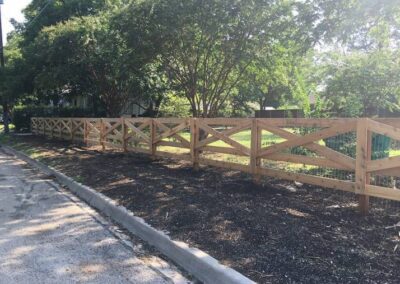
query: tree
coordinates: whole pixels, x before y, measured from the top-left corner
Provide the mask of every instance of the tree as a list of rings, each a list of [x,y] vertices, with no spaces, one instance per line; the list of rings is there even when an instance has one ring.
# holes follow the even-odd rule
[[[20,50],[18,46],[21,39],[18,35],[14,35],[9,37],[8,44],[4,50],[5,60],[5,67],[0,69],[0,102],[3,109],[4,132],[7,133],[9,132],[9,123],[10,113],[13,105],[23,91],[23,87],[25,83],[24,77],[23,76],[24,64]]]
[[[293,14],[296,7],[296,1],[283,1],[278,2],[269,0],[241,1],[215,0],[211,1],[195,0],[154,0],[132,5],[120,16],[122,24],[121,29],[126,32],[130,48],[143,51],[143,57],[149,60],[159,60],[171,82],[171,87],[176,94],[185,97],[189,102],[193,116],[209,117],[216,116],[225,103],[233,98],[238,92],[237,87],[244,78],[249,67],[256,64],[257,60],[263,57],[270,47],[279,43],[284,45],[293,40],[298,40],[300,48],[306,50],[311,46],[311,40],[305,31],[299,32],[302,28],[309,30],[312,24]]]
[[[245,76],[238,89],[241,96],[247,98],[247,102],[250,101],[257,103],[261,111],[268,107],[277,107],[290,104],[292,105],[299,104],[303,107],[308,108],[309,99],[309,95],[302,85],[304,82],[301,72],[303,59],[304,55],[298,53],[294,47],[285,47],[281,45],[277,45],[269,49],[271,50],[267,53],[263,53],[261,58],[247,68]]]
[[[81,17],[90,15],[94,15],[113,5],[117,5],[122,2],[118,0],[109,1],[107,0],[67,0],[69,1],[61,0],[33,0],[23,11],[26,23],[19,26],[18,30],[23,34],[24,45],[27,45],[35,39],[43,28],[55,25],[62,22],[67,21],[73,17]]]
[[[345,36],[341,38],[336,51],[322,54],[318,68],[323,71],[321,80],[324,88],[322,94],[330,109],[335,115],[346,116],[369,116],[378,115],[381,110],[388,111],[400,111],[400,66],[399,53],[400,7],[392,0],[379,1],[375,0],[360,0],[355,3],[351,19],[350,17],[343,23]]]
[[[137,77],[141,76],[140,71],[141,64],[135,60],[135,53],[127,48],[125,42],[116,30],[110,27],[109,14],[103,13],[98,15],[73,18],[65,22],[45,28],[41,31],[31,46],[30,54],[36,54],[36,66],[40,66],[40,70],[36,77],[35,82],[37,88],[42,90],[57,90],[58,92],[69,93],[79,92],[89,94],[97,94],[104,105],[108,116],[119,116],[122,109],[127,102],[130,96],[135,96],[139,99],[140,93],[134,89],[141,83]]]
[[[400,63],[398,53],[393,53],[389,51],[379,50],[371,53],[359,52],[354,52],[349,55],[342,56],[337,54],[329,58],[330,63],[328,64],[326,74],[326,87],[322,95],[328,103],[328,107],[337,115],[342,116],[371,116],[379,114],[379,110],[387,110],[391,111],[400,110]]]

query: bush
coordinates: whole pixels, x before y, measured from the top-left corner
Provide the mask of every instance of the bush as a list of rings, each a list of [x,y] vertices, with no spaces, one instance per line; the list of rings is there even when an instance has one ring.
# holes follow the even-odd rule
[[[30,121],[32,117],[92,117],[93,115],[91,111],[86,109],[71,107],[62,107],[39,106],[19,106],[14,108],[13,115],[13,122],[15,126],[16,131],[30,131]]]
[[[331,137],[324,140],[327,147],[344,154],[354,158],[356,157],[356,133],[346,133],[348,134],[343,134],[335,137]],[[391,141],[390,137],[374,133],[372,136],[371,155],[370,159],[374,160],[381,159],[389,157],[389,153],[391,145]]]

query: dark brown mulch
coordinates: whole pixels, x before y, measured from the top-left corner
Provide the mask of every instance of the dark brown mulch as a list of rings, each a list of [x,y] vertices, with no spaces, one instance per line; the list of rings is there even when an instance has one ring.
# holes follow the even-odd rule
[[[66,174],[116,200],[155,227],[166,232],[174,239],[184,241],[209,253],[216,258],[254,280],[260,283],[398,283],[400,278],[400,248],[398,249],[400,227],[393,226],[400,222],[400,205],[390,202],[375,202],[369,216],[363,217],[358,214],[354,195],[306,186],[297,187],[292,183],[265,179],[262,187],[253,184],[249,176],[241,173],[211,168],[203,168],[197,172],[193,171],[190,164],[168,160],[153,161],[147,156],[109,151],[105,153],[60,142],[51,142],[31,137],[17,137],[20,146],[38,147],[46,156],[42,161],[55,167]]]

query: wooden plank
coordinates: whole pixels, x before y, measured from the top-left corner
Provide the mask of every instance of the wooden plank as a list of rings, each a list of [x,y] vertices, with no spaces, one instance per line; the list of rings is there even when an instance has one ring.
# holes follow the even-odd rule
[[[373,120],[378,122],[392,126],[396,128],[400,128],[400,118],[374,118]]]
[[[102,147],[103,152],[105,149],[105,124],[102,118],[100,121],[100,130],[99,141]]]
[[[351,192],[355,193],[355,184],[354,182],[338,180],[329,178],[314,176],[305,174],[297,173],[292,173],[279,170],[260,168],[259,170],[261,174],[267,176],[276,178],[286,180],[296,181],[304,183],[324,187],[344,191]]]
[[[122,150],[122,144],[118,143],[104,142],[102,143],[107,147],[115,149]]]
[[[387,188],[378,186],[370,185],[366,185],[366,189],[365,194],[369,195],[367,196],[372,196],[386,199],[400,201],[400,191],[399,189]]]
[[[356,193],[360,195],[359,198],[359,207],[362,214],[367,214],[369,207],[369,200],[365,194],[367,182],[367,174],[368,152],[369,154],[368,147],[368,130],[367,119],[360,119],[357,124],[357,138],[356,161],[356,172],[355,170],[356,178]]]
[[[212,135],[215,136],[227,144],[235,148],[245,155],[250,156],[250,151],[249,149],[238,142],[237,142],[224,134],[217,131],[205,124],[200,121],[198,121],[199,128],[200,128]]]
[[[68,120],[61,120],[61,123],[65,126],[63,127],[69,131],[71,131],[70,128],[70,123],[69,125],[70,121]]]
[[[199,168],[199,159],[200,153],[198,149],[197,150],[197,145],[199,142],[199,129],[197,125],[197,120],[196,118],[192,118],[191,120],[190,118],[190,153],[194,170],[198,170]]]
[[[115,140],[122,141],[122,134],[116,134],[114,135],[109,135],[104,138],[104,140]]]
[[[186,118],[155,118],[154,121],[158,124],[179,124],[186,123],[188,122]]]
[[[377,133],[382,135],[387,136],[391,138],[396,140],[400,140],[400,128],[397,128],[390,125],[385,124],[369,119],[367,120],[368,126],[368,130],[373,131],[371,132]]]
[[[199,158],[199,163],[205,165],[211,166],[228,169],[232,170],[241,171],[248,173],[252,173],[251,168],[249,165],[245,165],[234,163],[222,161],[213,160],[205,158]]]
[[[129,121],[125,120],[125,124],[127,125],[130,130],[131,130],[137,135],[145,142],[150,144],[151,143],[149,137],[143,132],[132,123]],[[129,133],[127,138],[128,138],[132,135],[130,134]]]
[[[156,151],[155,154],[155,156],[160,157],[168,158],[172,159],[179,160],[191,161],[191,156],[188,154],[179,154],[171,153],[163,151]]]
[[[293,163],[297,164],[301,164],[310,165],[328,168],[334,169],[345,170],[350,170],[346,167],[330,160],[323,157],[313,157],[300,155],[290,154],[280,153],[276,153],[278,154],[274,154],[267,157],[267,160],[280,161]]]
[[[151,153],[150,149],[143,148],[139,147],[135,147],[127,146],[127,150],[130,151],[138,153],[142,153],[151,155]]]
[[[154,120],[155,126],[161,129],[166,132],[169,136],[176,138],[178,140],[187,147],[190,148],[190,142],[178,134],[177,133],[173,133],[173,130],[161,123],[156,120]],[[153,141],[153,143],[157,143],[157,141],[159,138],[157,135]],[[165,136],[164,138],[166,138]]]
[[[325,146],[320,145],[314,142],[302,146],[312,151],[314,151],[318,154],[325,157],[330,160],[344,166],[349,170],[354,171],[355,167],[355,159],[352,158]],[[272,133],[280,136],[285,139],[293,139],[297,137],[302,137],[300,136],[289,132],[283,129],[277,127],[264,124],[261,122],[259,124],[261,128]]]
[[[147,123],[151,122],[152,119],[150,118],[141,117],[139,117],[134,118],[124,118],[124,120],[134,124],[135,123],[144,123],[148,122]]]
[[[157,144],[153,143],[155,141],[157,133],[157,128],[156,123],[154,119],[152,119],[150,126],[150,139],[149,144],[152,158],[155,158],[155,155],[157,151]]]
[[[180,148],[186,149],[190,149],[190,147],[187,147],[181,143],[177,142],[169,141],[160,141],[156,143],[158,147],[159,146],[164,146]]]
[[[400,178],[400,167],[396,167],[398,168],[394,168],[385,170],[379,170],[372,173],[372,174],[376,175],[392,177],[396,177]]]
[[[156,143],[164,139],[174,135],[174,134],[179,135],[178,132],[188,127],[188,121],[184,121],[184,122],[173,128],[172,129],[170,128],[161,134],[162,135],[157,136],[156,140],[153,142]],[[180,138],[184,139],[187,143],[186,144],[187,147],[190,147],[190,142],[185,139],[182,137]],[[160,126],[161,124],[158,122],[156,123]],[[166,129],[165,127],[164,129]]]
[[[245,123],[247,124],[243,124],[237,125],[234,127],[230,129],[219,132],[227,136],[231,136],[235,134],[239,133],[251,127],[251,123]],[[201,148],[207,145],[217,141],[219,140],[219,138],[214,136],[212,136],[200,141],[199,142],[196,147],[197,148]]]
[[[236,126],[245,125],[243,124],[251,125],[251,119],[243,118],[198,118],[197,120],[204,124],[209,125],[213,125],[213,126],[217,125],[232,126]]]
[[[289,148],[301,146],[309,144],[319,140],[339,135],[345,133],[351,132],[355,128],[355,124],[350,123],[346,124],[336,125],[329,128],[299,137],[288,140],[262,149],[259,153],[259,157],[265,157],[269,155]]]
[[[333,125],[353,123],[355,124],[358,120],[354,118],[336,118],[328,119],[314,118],[316,119],[308,118],[258,118],[257,121],[261,122],[270,126],[281,127],[332,127]]]
[[[215,146],[206,146],[202,148],[202,151],[206,151],[216,153],[228,154],[233,155],[248,157],[248,155],[244,154],[236,149],[234,148],[223,147]]]
[[[117,128],[121,126],[122,128],[122,124],[120,120],[119,122],[115,122],[114,126],[113,124],[112,126],[109,122],[105,122],[105,131],[104,135],[108,135],[109,133],[114,132],[114,131],[120,133],[118,134],[122,134]]]
[[[395,168],[399,168],[400,166],[400,156],[395,156],[397,157],[391,157],[377,160],[369,161],[367,167],[367,172],[374,173],[372,172],[382,171]]]
[[[86,118],[84,121],[84,143],[87,144],[88,134],[88,126],[87,126],[88,124]]]
[[[261,160],[258,156],[258,152],[260,151],[261,145],[261,132],[259,131],[258,122],[256,119],[252,119],[251,136],[251,146],[250,165],[253,176],[253,180],[256,184],[260,182],[260,176],[258,173],[257,168],[261,166]]]

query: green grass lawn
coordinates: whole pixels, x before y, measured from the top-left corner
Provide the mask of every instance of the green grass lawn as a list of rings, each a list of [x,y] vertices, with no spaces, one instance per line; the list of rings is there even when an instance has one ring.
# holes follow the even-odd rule
[[[232,138],[232,139],[249,148],[250,148],[251,144],[251,130],[246,130],[241,132],[239,132],[229,137]],[[264,146],[271,144],[274,144],[279,143],[285,141],[285,139],[271,133],[270,133],[263,131],[262,136],[262,142]],[[210,146],[223,147],[231,147],[231,146],[220,140],[210,144]],[[190,133],[188,132],[181,132],[183,133],[179,133],[182,137],[189,141],[190,141]]]

